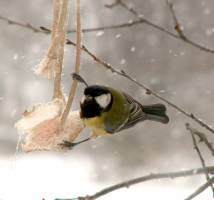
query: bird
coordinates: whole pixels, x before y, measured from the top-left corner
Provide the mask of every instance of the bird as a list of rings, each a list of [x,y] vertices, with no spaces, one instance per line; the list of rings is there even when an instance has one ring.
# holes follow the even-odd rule
[[[80,117],[83,121],[86,127],[91,128],[93,132],[92,137],[102,136],[104,135],[117,133],[126,129],[128,129],[143,121],[148,120],[159,122],[165,124],[169,123],[169,118],[166,113],[166,105],[159,103],[158,104],[146,105],[140,103],[128,94],[126,93],[111,87],[100,85],[88,85],[84,90],[83,97],[80,103]]]

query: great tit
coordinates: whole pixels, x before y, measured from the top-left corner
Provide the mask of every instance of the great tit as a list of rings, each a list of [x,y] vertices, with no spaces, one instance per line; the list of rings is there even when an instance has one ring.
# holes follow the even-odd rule
[[[165,124],[169,122],[169,118],[166,114],[166,108],[164,104],[143,105],[134,99],[129,95],[125,93],[110,87],[95,85],[91,86],[87,86],[84,91],[84,95],[82,100],[80,103],[80,116],[84,122],[85,126],[92,128],[93,132],[93,136],[98,136],[108,134],[112,134],[134,126],[134,125],[145,120],[150,120],[160,122]]]

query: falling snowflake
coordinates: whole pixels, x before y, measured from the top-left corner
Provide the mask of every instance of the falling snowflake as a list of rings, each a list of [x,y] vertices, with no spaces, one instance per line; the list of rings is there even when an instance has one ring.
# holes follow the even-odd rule
[[[135,52],[136,48],[135,46],[132,46],[130,49],[131,52]]]
[[[120,64],[123,65],[127,62],[126,61],[125,59],[121,59]]]
[[[115,38],[118,39],[121,37],[121,34],[116,34]]]
[[[96,34],[97,37],[102,36],[104,33],[104,31],[98,31]]]
[[[16,60],[20,57],[19,56],[16,52],[13,56],[13,59]]]

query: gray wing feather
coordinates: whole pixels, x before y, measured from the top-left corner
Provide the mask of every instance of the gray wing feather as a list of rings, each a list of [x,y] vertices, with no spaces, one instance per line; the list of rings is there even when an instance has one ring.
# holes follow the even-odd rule
[[[116,131],[121,131],[121,130],[129,128],[133,126],[138,123],[138,122],[143,121],[146,119],[146,115],[143,111],[142,109],[142,105],[138,102],[135,100],[130,96],[124,93],[123,93],[127,101],[130,105],[130,112],[128,120]]]

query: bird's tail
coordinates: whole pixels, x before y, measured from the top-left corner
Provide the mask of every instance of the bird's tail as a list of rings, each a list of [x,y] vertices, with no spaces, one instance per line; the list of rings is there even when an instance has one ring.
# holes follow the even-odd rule
[[[166,114],[166,109],[165,105],[161,104],[155,104],[151,105],[147,105],[142,107],[143,111],[146,115],[146,119],[154,121],[157,121],[165,124],[169,122],[169,119],[167,115]]]

